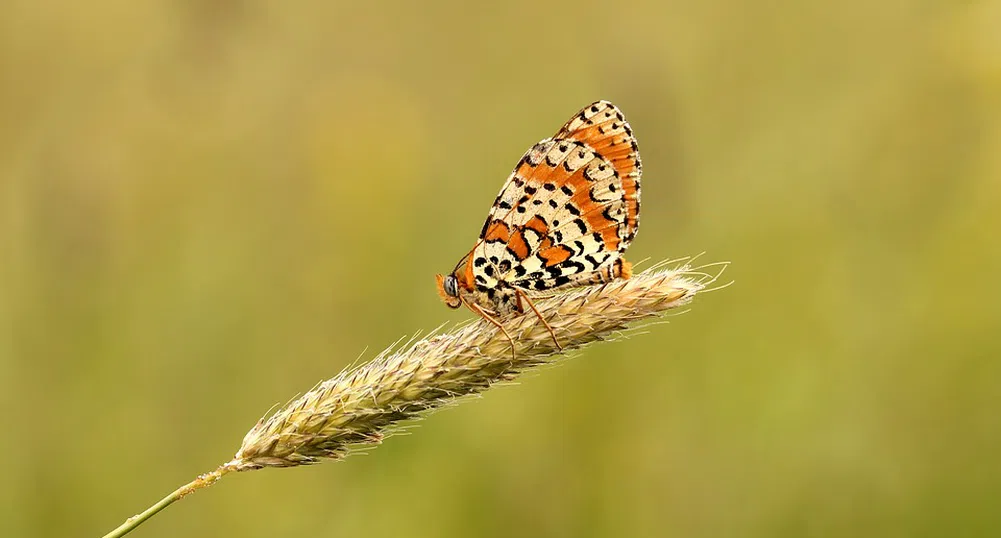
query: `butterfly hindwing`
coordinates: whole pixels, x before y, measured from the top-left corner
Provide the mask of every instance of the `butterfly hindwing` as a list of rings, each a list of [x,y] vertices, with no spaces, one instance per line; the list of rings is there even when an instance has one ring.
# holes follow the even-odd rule
[[[620,110],[610,102],[598,101],[583,109],[561,128],[556,137],[577,140],[587,144],[612,163],[622,180],[623,198],[626,203],[626,236],[629,242],[635,236],[639,223],[640,195],[640,181],[642,166],[636,141],[631,128]]]

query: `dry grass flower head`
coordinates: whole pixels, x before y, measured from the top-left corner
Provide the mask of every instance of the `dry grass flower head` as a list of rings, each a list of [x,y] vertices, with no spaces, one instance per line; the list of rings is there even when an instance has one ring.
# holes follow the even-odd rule
[[[367,363],[348,369],[299,396],[261,420],[246,435],[233,460],[183,486],[105,536],[111,538],[122,536],[173,502],[220,479],[226,473],[272,467],[291,467],[344,458],[354,451],[381,443],[385,438],[433,410],[485,391],[496,383],[512,380],[520,373],[535,366],[553,363],[572,351],[602,340],[615,339],[644,321],[650,321],[692,301],[697,294],[710,290],[727,266],[724,262],[695,268],[681,259],[674,268],[665,268],[670,262],[606,284],[580,288],[535,301],[541,316],[523,315],[506,322],[504,328],[513,337],[510,341],[501,330],[482,318],[446,332],[439,332],[389,348]],[[559,348],[545,323],[551,327],[563,348]]]

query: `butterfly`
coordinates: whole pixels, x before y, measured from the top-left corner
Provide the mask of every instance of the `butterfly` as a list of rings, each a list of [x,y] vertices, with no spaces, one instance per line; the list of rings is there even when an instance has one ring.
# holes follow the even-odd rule
[[[502,187],[491,208],[475,245],[457,264],[449,275],[436,275],[438,291],[447,306],[457,308],[463,304],[499,328],[513,345],[513,340],[499,320],[525,313],[526,306],[535,313],[550,332],[558,348],[562,349],[551,327],[534,306],[530,297],[567,288],[608,282],[617,278],[629,279],[632,266],[622,256],[637,233],[639,221],[641,163],[635,138],[621,111],[609,101],[596,101],[571,117],[556,134],[537,143],[524,154]]]

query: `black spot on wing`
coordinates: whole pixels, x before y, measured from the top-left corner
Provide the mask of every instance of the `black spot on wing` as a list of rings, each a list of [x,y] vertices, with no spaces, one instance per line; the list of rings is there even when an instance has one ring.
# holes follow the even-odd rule
[[[573,274],[580,273],[586,271],[586,266],[579,262],[571,260],[567,260],[558,265],[563,267],[566,269],[571,269],[568,273]]]
[[[604,244],[602,236],[600,232],[595,232],[592,234],[592,238],[598,246],[599,250],[599,251],[604,249]]]

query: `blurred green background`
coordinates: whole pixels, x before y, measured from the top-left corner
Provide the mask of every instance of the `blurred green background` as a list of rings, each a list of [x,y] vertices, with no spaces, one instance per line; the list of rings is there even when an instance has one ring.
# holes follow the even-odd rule
[[[1001,2],[797,2],[486,3],[185,1],[4,1],[0,14],[0,317],[0,395],[5,412],[0,491],[0,536],[99,536],[184,482],[232,457],[245,431],[268,409],[409,333],[469,317],[441,305],[432,281],[471,246],[494,195],[522,152],[592,100],[609,98],[623,109],[638,135],[644,164],[643,224],[629,258],[661,260],[707,251],[702,261],[730,260],[733,287],[697,298],[691,311],[630,340],[589,349],[582,357],[433,416],[405,435],[341,464],[234,475],[152,519],[133,536],[521,536],[606,537],[998,536],[1001,531],[1001,289],[994,279],[1001,269]]]

